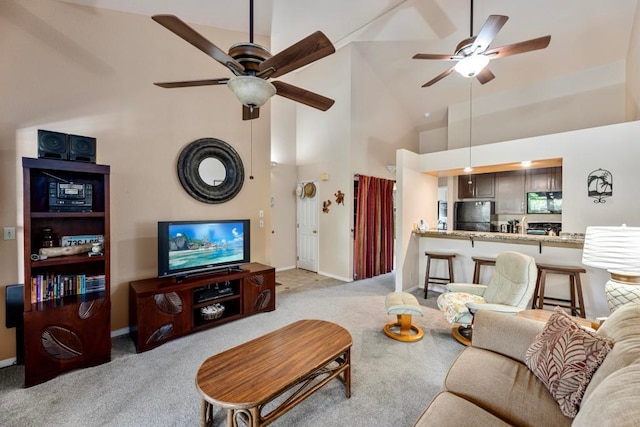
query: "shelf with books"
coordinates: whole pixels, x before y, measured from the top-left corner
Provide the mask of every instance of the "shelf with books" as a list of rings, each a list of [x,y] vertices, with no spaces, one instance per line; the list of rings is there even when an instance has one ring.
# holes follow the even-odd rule
[[[92,366],[110,361],[110,262],[109,166],[60,160],[23,158],[24,222],[24,263],[25,273],[24,306],[25,387],[43,382],[72,369]],[[93,241],[99,244],[94,252]]]

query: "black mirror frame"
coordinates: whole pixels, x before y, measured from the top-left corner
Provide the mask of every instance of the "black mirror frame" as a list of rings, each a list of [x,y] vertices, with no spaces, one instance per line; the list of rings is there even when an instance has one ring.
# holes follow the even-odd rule
[[[243,186],[244,178],[244,168],[241,158],[233,147],[224,141],[214,138],[201,138],[187,145],[180,154],[177,164],[178,177],[185,190],[194,198],[205,203],[215,204],[227,202],[237,195]],[[226,172],[225,180],[217,186],[210,185],[203,180],[199,173],[200,162],[208,158],[216,158],[224,165]]]

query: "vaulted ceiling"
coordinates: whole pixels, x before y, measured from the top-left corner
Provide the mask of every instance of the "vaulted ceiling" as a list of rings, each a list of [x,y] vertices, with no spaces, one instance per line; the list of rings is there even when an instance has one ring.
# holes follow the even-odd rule
[[[275,53],[316,30],[322,30],[338,48],[352,43],[395,95],[416,128],[424,131],[446,125],[448,106],[469,100],[469,80],[454,73],[429,88],[420,88],[423,84],[451,66],[449,62],[411,59],[416,52],[452,54],[460,41],[470,35],[470,0],[255,0],[255,19],[256,33],[271,36],[271,51]],[[558,88],[567,91],[584,91],[603,86],[611,73],[611,80],[619,78],[611,64],[619,64],[627,59],[638,0],[541,0],[535,1],[475,0],[473,16],[474,35],[491,14],[507,15],[509,19],[490,46],[495,47],[550,34],[551,43],[547,49],[497,59],[488,65],[497,78],[483,86],[474,81],[474,97],[492,96],[504,99],[514,96],[522,97],[523,88],[539,88],[527,91],[538,98],[545,95],[539,87]],[[148,15],[159,13],[172,13],[189,23],[247,32],[249,25],[249,0],[60,0],[91,6]],[[212,69],[203,71],[203,78],[211,78],[219,68],[212,64]]]

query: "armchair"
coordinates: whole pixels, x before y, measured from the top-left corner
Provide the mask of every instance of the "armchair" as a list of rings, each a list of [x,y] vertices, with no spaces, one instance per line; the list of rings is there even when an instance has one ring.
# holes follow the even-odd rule
[[[474,312],[483,309],[510,314],[514,314],[527,308],[530,304],[534,294],[537,275],[537,268],[534,258],[524,254],[506,251],[499,254],[496,259],[495,271],[488,285],[481,285],[466,283],[450,283],[445,286],[445,291],[437,298],[437,304],[449,323],[457,324],[452,330],[453,336],[463,344],[469,345],[471,337],[471,328]]]

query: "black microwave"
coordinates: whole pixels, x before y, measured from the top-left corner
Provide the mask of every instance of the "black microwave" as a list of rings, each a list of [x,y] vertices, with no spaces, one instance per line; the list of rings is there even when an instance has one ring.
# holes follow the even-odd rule
[[[527,192],[527,214],[562,214],[562,191],[556,191],[554,192]]]

